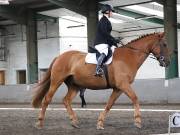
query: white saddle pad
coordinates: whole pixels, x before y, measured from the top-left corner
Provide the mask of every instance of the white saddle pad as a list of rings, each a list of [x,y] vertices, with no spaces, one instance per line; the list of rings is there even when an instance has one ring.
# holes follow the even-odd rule
[[[86,63],[93,64],[97,64],[96,53],[88,53],[86,56],[85,61]],[[107,65],[111,63],[113,58],[113,55],[112,56],[104,63]],[[114,46],[111,47],[112,53],[112,55],[114,52],[114,51],[116,47]]]

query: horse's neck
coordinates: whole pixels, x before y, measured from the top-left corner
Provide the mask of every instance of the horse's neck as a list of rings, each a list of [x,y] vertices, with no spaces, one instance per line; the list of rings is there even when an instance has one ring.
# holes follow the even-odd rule
[[[153,45],[155,41],[154,40],[152,36],[152,38],[150,37],[147,37],[143,38],[134,42],[131,43],[126,46],[129,46],[138,50],[142,52],[149,53],[150,53],[152,46]]]
[[[134,50],[132,48],[132,51],[136,51],[137,52],[133,54],[138,56],[133,58],[136,59],[137,63],[137,68],[138,70],[141,65],[142,65],[149,55],[151,51],[152,46],[154,43],[155,42],[153,37],[146,37],[145,39],[141,39],[136,41],[137,42],[132,42],[134,43],[127,45],[133,48],[137,48]]]

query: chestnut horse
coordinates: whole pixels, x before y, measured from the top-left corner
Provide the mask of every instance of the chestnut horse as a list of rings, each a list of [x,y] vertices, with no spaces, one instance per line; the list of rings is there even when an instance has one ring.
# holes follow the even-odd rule
[[[44,78],[38,85],[35,89],[37,90],[33,98],[32,103],[33,107],[40,107],[42,108],[39,114],[39,118],[36,124],[37,128],[42,128],[44,121],[46,109],[57,89],[64,81],[67,86],[69,90],[63,100],[63,102],[66,108],[70,118],[72,126],[78,127],[78,119],[76,115],[71,106],[72,99],[77,95],[79,89],[85,88],[97,90],[102,89],[112,88],[113,90],[111,95],[108,101],[104,111],[100,113],[97,123],[97,129],[103,129],[104,121],[107,114],[118,97],[124,92],[132,101],[134,105],[134,115],[135,125],[140,128],[141,126],[141,119],[140,108],[137,96],[136,95],[130,84],[133,82],[137,72],[139,68],[143,63],[150,53],[151,53],[156,57],[160,64],[160,65],[165,67],[169,65],[170,61],[169,51],[168,47],[164,38],[164,33],[155,33],[146,35],[137,39],[132,41],[126,45],[121,47],[116,48],[113,57],[112,63],[108,67],[108,84],[105,77],[98,77],[94,76],[95,70],[96,65],[90,64],[85,63],[86,53],[81,52],[77,51],[70,51],[66,52],[54,59],[49,68]]]

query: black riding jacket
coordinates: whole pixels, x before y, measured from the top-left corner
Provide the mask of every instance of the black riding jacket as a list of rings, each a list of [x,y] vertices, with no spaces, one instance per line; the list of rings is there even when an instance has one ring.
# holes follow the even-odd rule
[[[111,36],[112,27],[111,23],[106,16],[103,16],[98,23],[96,34],[95,40],[94,42],[94,46],[100,44],[107,44],[111,47],[113,45],[117,46],[117,43],[114,37]]]

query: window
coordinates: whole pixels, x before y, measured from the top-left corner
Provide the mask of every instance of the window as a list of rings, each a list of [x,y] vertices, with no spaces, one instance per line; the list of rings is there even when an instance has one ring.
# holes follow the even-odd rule
[[[17,73],[17,84],[26,84],[26,70],[18,70]]]
[[[5,85],[5,71],[0,71],[0,85]]]

